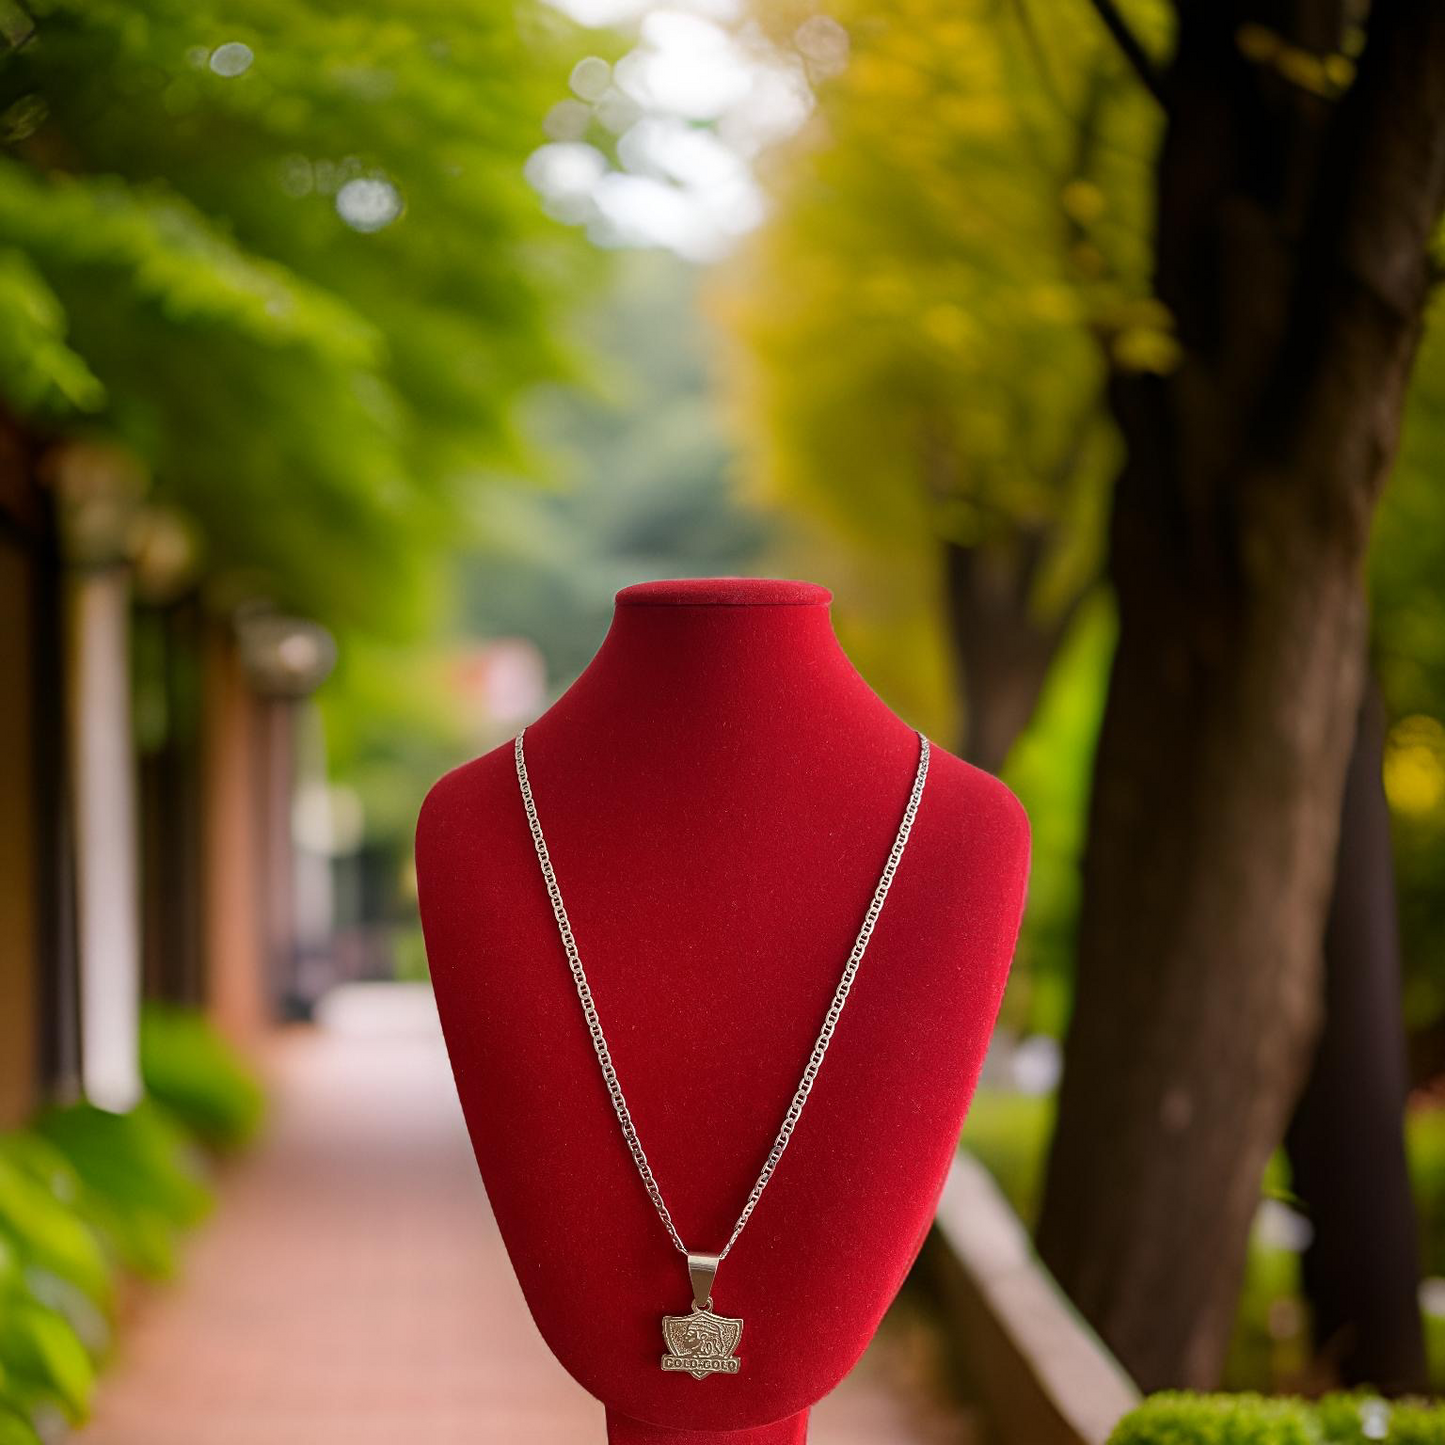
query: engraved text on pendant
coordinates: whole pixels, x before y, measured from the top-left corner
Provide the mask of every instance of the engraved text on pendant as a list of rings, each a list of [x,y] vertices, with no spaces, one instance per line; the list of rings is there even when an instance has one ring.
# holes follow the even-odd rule
[[[743,1326],[743,1319],[724,1317],[695,1304],[689,1316],[663,1316],[662,1330],[669,1352],[660,1358],[663,1371],[686,1371],[699,1381],[713,1374],[737,1374],[740,1363],[733,1353],[739,1342]]]

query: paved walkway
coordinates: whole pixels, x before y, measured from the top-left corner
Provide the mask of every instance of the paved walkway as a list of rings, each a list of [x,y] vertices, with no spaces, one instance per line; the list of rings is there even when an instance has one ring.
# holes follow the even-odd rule
[[[293,1031],[277,1042],[274,1061],[276,1112],[264,1142],[225,1180],[218,1212],[188,1245],[182,1281],[143,1300],[101,1385],[95,1419],[80,1435],[82,1445],[397,1445],[472,1445],[492,1441],[534,1445],[603,1445],[602,1409],[554,1361],[532,1323],[488,1209],[463,1126],[428,991],[406,985],[348,987],[329,999],[319,1028]],[[896,1311],[858,1367],[814,1415],[812,1445],[967,1445],[970,1435],[959,1417],[930,1403],[924,1334],[906,1312]]]

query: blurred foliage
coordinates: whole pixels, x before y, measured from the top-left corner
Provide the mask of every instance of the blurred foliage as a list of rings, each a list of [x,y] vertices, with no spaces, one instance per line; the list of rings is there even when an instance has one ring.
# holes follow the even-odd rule
[[[1445,455],[1445,313],[1436,297],[1412,384],[1397,464],[1377,514],[1372,544],[1370,578],[1375,662],[1392,724],[1386,747],[1385,783],[1393,818],[1405,986],[1406,1023],[1414,1042],[1414,1074],[1425,1080],[1445,1070],[1445,893],[1440,884],[1445,875],[1445,492],[1440,485],[1440,458]]]
[[[1433,299],[1412,385],[1396,465],[1376,519],[1370,580],[1376,635],[1376,667],[1398,716],[1432,711],[1445,695],[1445,593],[1440,584],[1445,575],[1445,501],[1439,485],[1439,459],[1445,451],[1445,306],[1438,295]],[[1440,805],[1438,784],[1428,798],[1402,791],[1396,796],[1412,812],[1425,812],[1427,803]]]
[[[470,632],[526,634],[539,644],[555,685],[568,684],[589,661],[607,630],[616,590],[635,582],[666,577],[732,575],[750,570],[768,537],[763,521],[734,496],[733,453],[710,388],[715,336],[697,311],[696,268],[662,251],[636,251],[619,256],[607,300],[577,317],[572,334],[575,349],[585,360],[587,381],[577,387],[544,389],[529,400],[523,414],[526,431],[548,458],[550,485],[537,490],[494,490],[480,499],[485,530],[494,542],[471,557],[463,585],[463,617]]]
[[[1421,1231],[1421,1258],[1423,1274],[1445,1279],[1445,1107],[1437,1102],[1432,1105],[1415,1108],[1408,1113],[1406,1123],[1406,1139]]]
[[[1233,1329],[1220,1380],[1223,1389],[1279,1389],[1302,1378],[1311,1361],[1310,1316],[1302,1294],[1301,1258],[1298,1252],[1261,1239],[1257,1230],[1250,1241]]]
[[[1157,108],[1133,79],[1088,3],[1043,6],[1030,0],[912,0],[890,7],[849,0],[829,12],[846,29],[851,56],[836,72],[811,60],[807,7],[792,0],[753,0],[752,15],[812,73],[816,112],[796,138],[763,160],[771,215],[711,286],[710,305],[728,338],[724,391],[744,455],[745,495],[780,514],[775,559],[838,590],[837,629],[862,670],[896,708],[945,739],[961,732],[957,694],[940,569],[943,540],[1007,556],[1038,536],[1047,541],[1030,604],[1041,624],[1064,613],[1097,576],[1108,492],[1120,454],[1104,396],[1109,371],[1167,370],[1176,358],[1170,318],[1149,295],[1151,160],[1159,135]],[[1445,1071],[1445,742],[1445,496],[1437,482],[1445,438],[1445,344],[1437,301],[1415,375],[1399,461],[1377,517],[1370,577],[1376,659],[1393,723],[1385,773],[1395,819],[1407,1007],[1418,1078]],[[1061,1030],[1069,1011],[1080,854],[1094,741],[1112,644],[1111,629],[1095,614],[1079,620],[1061,650],[1036,717],[1003,770],[1034,820],[1036,850],[1030,901],[1003,1018],[1019,1031]],[[1130,23],[1156,54],[1168,49],[1165,8],[1140,0],[1127,6]]]
[[[1445,1313],[1427,1312],[1424,1317],[1424,1329],[1427,1365],[1427,1377],[1432,1392],[1437,1395],[1445,1395]]]
[[[1111,599],[1102,590],[1090,598],[1070,630],[1053,665],[1033,717],[1008,757],[1003,776],[1028,811],[1031,827],[1031,855],[1028,902],[1000,1015],[1001,1026],[1020,1034],[1044,1032],[1058,1038],[1063,1036],[1072,1002],[1073,942],[1081,889],[1080,871],[1095,743],[1102,714],[1109,661],[1114,646],[1115,622]]]
[[[986,1167],[1015,1212],[1030,1228],[1036,1217],[1041,1196],[1046,1147],[1053,1129],[1055,1102],[1052,1094],[1028,1094],[982,1086],[975,1093],[962,1133],[960,1144]]]
[[[72,1424],[85,1420],[95,1382],[95,1367],[79,1339],[60,1313],[29,1297],[11,1299],[0,1313],[0,1358],[5,1361],[6,1381],[13,1403],[23,1407],[52,1402]]]
[[[216,1150],[233,1150],[249,1142],[262,1122],[265,1094],[249,1065],[201,1013],[185,1008],[148,1001],[141,1014],[140,1063],[146,1093],[206,1146]]]
[[[211,1206],[211,1195],[205,1184],[199,1157],[182,1128],[148,1099],[126,1114],[114,1114],[84,1103],[44,1112],[33,1124],[34,1131],[57,1150],[73,1168],[83,1187],[85,1213],[98,1227],[125,1266],[144,1275],[164,1277],[175,1272],[175,1243],[180,1230],[198,1222]]]
[[[481,469],[520,460],[509,408],[522,387],[567,371],[549,326],[553,304],[590,266],[583,246],[544,217],[521,172],[547,107],[566,74],[565,21],[548,9],[434,0],[349,11],[319,0],[278,7],[263,0],[151,0],[125,5],[63,0],[10,0],[0,77],[0,395],[39,430],[100,431],[131,446],[154,470],[156,496],[200,522],[210,572],[233,574],[283,607],[398,638],[415,634],[445,596],[443,555],[465,513],[460,501]]]
[[[0,1445],[35,1445],[38,1424],[57,1414],[77,1424],[88,1414],[96,1370],[111,1345],[119,1270],[156,1278],[173,1273],[178,1234],[203,1216],[212,1204],[199,1144],[232,1146],[255,1125],[259,1090],[247,1071],[196,1016],[152,1009],[146,1014],[142,1060],[148,1086],[157,1091],[128,1114],[111,1114],[84,1104],[46,1110],[26,1129],[0,1135]]]
[[[418,983],[430,983],[430,971],[423,933],[419,922],[398,927],[394,932],[391,945],[394,962],[394,979],[399,982]]]
[[[1441,1445],[1445,1440],[1445,1407],[1420,1401],[1388,1401],[1365,1392],[1339,1393],[1312,1400],[1292,1397],[1269,1398],[1256,1394],[1218,1395],[1163,1392],[1148,1398],[1118,1423],[1109,1438],[1109,1445],[1365,1445],[1381,1441],[1393,1445]]]
[[[40,1445],[40,1438],[22,1412],[0,1403],[0,1445]],[[5,1379],[0,1375],[0,1393],[5,1390]]]
[[[28,1442],[31,1412],[38,1408],[58,1409],[71,1422],[85,1418],[95,1369],[84,1338],[105,1339],[103,1322],[114,1301],[111,1266],[100,1239],[78,1210],[84,1189],[66,1162],[37,1140],[22,1134],[0,1136],[0,1442],[13,1437]]]
[[[410,840],[420,796],[439,774],[473,753],[468,716],[459,703],[455,681],[456,641],[446,633],[408,644],[358,631],[340,651],[334,673],[315,695],[324,726],[328,772],[353,790],[361,805],[367,839]]]
[[[852,59],[838,74],[816,78],[817,109],[809,125],[766,165],[772,216],[721,279],[713,305],[734,338],[728,391],[757,497],[806,521],[818,553],[850,580],[838,606],[861,668],[901,710],[953,734],[939,576],[942,540],[1006,555],[1036,536],[1045,540],[1030,605],[1042,621],[1062,614],[1097,575],[1103,502],[1119,456],[1101,397],[1108,364],[1163,368],[1174,357],[1168,317],[1146,297],[1145,176],[1157,122],[1087,5],[1053,7],[1046,26],[1022,4],[915,0],[893,7],[848,2],[830,12],[848,31]],[[783,44],[806,47],[805,12],[784,0],[757,0],[755,11]],[[876,609],[892,594],[887,626],[870,629],[849,617]]]
[[[1272,1237],[1269,1229],[1257,1228],[1252,1235],[1236,1319],[1222,1381],[1225,1388],[1276,1390],[1302,1379],[1310,1364],[1308,1307],[1302,1296],[1299,1250]],[[1031,1095],[981,1084],[969,1108],[960,1143],[987,1168],[1013,1209],[1030,1230],[1036,1220],[1045,1161],[1054,1118],[1053,1095]],[[1445,1280],[1445,1106],[1413,1108],[1407,1117],[1406,1141],[1421,1230],[1422,1275]],[[1425,1313],[1429,1373],[1432,1386],[1445,1392],[1445,1318],[1439,1295]],[[1281,1149],[1272,1156],[1262,1186],[1262,1200],[1297,1209],[1290,1187],[1288,1161]]]
[[[959,5],[913,0],[898,8],[853,3],[831,13],[847,29],[852,57],[840,74],[815,77],[817,108],[809,125],[766,164],[772,217],[713,286],[710,305],[731,338],[724,383],[747,466],[747,496],[784,516],[774,553],[784,564],[836,587],[838,633],[861,669],[893,706],[945,739],[962,732],[959,699],[941,573],[945,541],[1007,559],[1041,538],[1044,552],[1027,604],[1042,629],[1067,616],[1092,587],[1101,561],[1103,511],[1120,452],[1103,397],[1109,367],[1165,368],[1174,357],[1168,317],[1147,296],[1147,170],[1158,127],[1155,109],[1127,73],[1089,6],[1041,7],[981,0]],[[1112,613],[1103,599],[1083,606],[1066,634],[1034,718],[1003,770],[1034,822],[1030,900],[1001,1018],[1017,1032],[1061,1031],[1070,1007],[1074,920],[1091,763],[1113,637]],[[783,0],[757,0],[754,9],[779,44],[806,47],[805,13]]]
[[[112,1284],[109,1259],[94,1232],[73,1209],[83,1194],[80,1179],[63,1155],[31,1134],[0,1135],[0,1228],[23,1269],[33,1267],[70,1282],[99,1304],[110,1305]]]
[[[559,328],[560,344],[576,359],[581,376],[573,385],[535,388],[518,409],[518,429],[541,474],[532,487],[501,470],[473,489],[455,546],[457,583],[448,619],[425,645],[356,637],[340,659],[336,681],[319,694],[333,767],[356,789],[364,804],[368,836],[409,849],[419,796],[439,774],[503,740],[508,722],[481,718],[460,697],[457,670],[471,648],[488,639],[525,637],[539,648],[553,692],[569,684],[594,653],[607,629],[617,588],[647,578],[728,574],[752,569],[765,529],[732,495],[730,449],[707,393],[710,337],[696,314],[696,269],[662,251],[619,254],[605,297],[578,307]]]

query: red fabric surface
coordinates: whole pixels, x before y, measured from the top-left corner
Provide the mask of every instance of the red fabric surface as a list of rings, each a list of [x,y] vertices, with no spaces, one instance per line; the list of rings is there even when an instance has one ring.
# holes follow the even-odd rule
[[[607,1445],[806,1445],[809,1413],[806,1409],[784,1420],[735,1432],[677,1430],[646,1424],[608,1410],[606,1418],[607,1428]]]
[[[744,1318],[739,1374],[705,1379],[661,1371],[661,1316],[689,1308],[688,1272],[646,1196],[609,1101],[559,939],[519,795],[510,742],[445,774],[426,795],[415,832],[421,917],[450,1058],[481,1173],[509,1254],[540,1331],[565,1368],[608,1407],[612,1440],[633,1443],[626,1420],[691,1432],[741,1431],[730,1445],[774,1445],[777,1432],[757,1428],[795,1416],[832,1389],[860,1356],[913,1261],[929,1225],[996,1016],[1020,922],[1030,853],[1027,817],[1003,784],[933,745],[928,779],[910,842],[802,1119],[753,1217],[716,1277],[714,1309]],[[720,1250],[776,1135],[889,851],[915,775],[918,736],[880,701],[848,661],[831,628],[828,591],[805,583],[727,578],[625,588],[605,642],[584,674],[525,734],[531,786],[564,899],[634,1122],[681,1236],[693,1250]]]

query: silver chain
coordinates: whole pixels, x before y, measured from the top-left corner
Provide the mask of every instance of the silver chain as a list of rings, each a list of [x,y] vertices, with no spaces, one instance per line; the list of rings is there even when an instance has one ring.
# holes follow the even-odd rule
[[[820,1068],[902,856],[918,810],[929,765],[930,746],[927,737],[919,731],[920,747],[915,780],[897,834],[810,1056],[767,1159],[725,1246],[716,1258],[724,1259],[744,1229],[786,1148]],[[690,1254],[674,1224],[637,1133],[616,1072],[561,895],[537,813],[525,762],[522,728],[514,738],[516,770],[526,814],[545,883],[599,1064],[626,1142],[652,1202],[678,1251]]]

